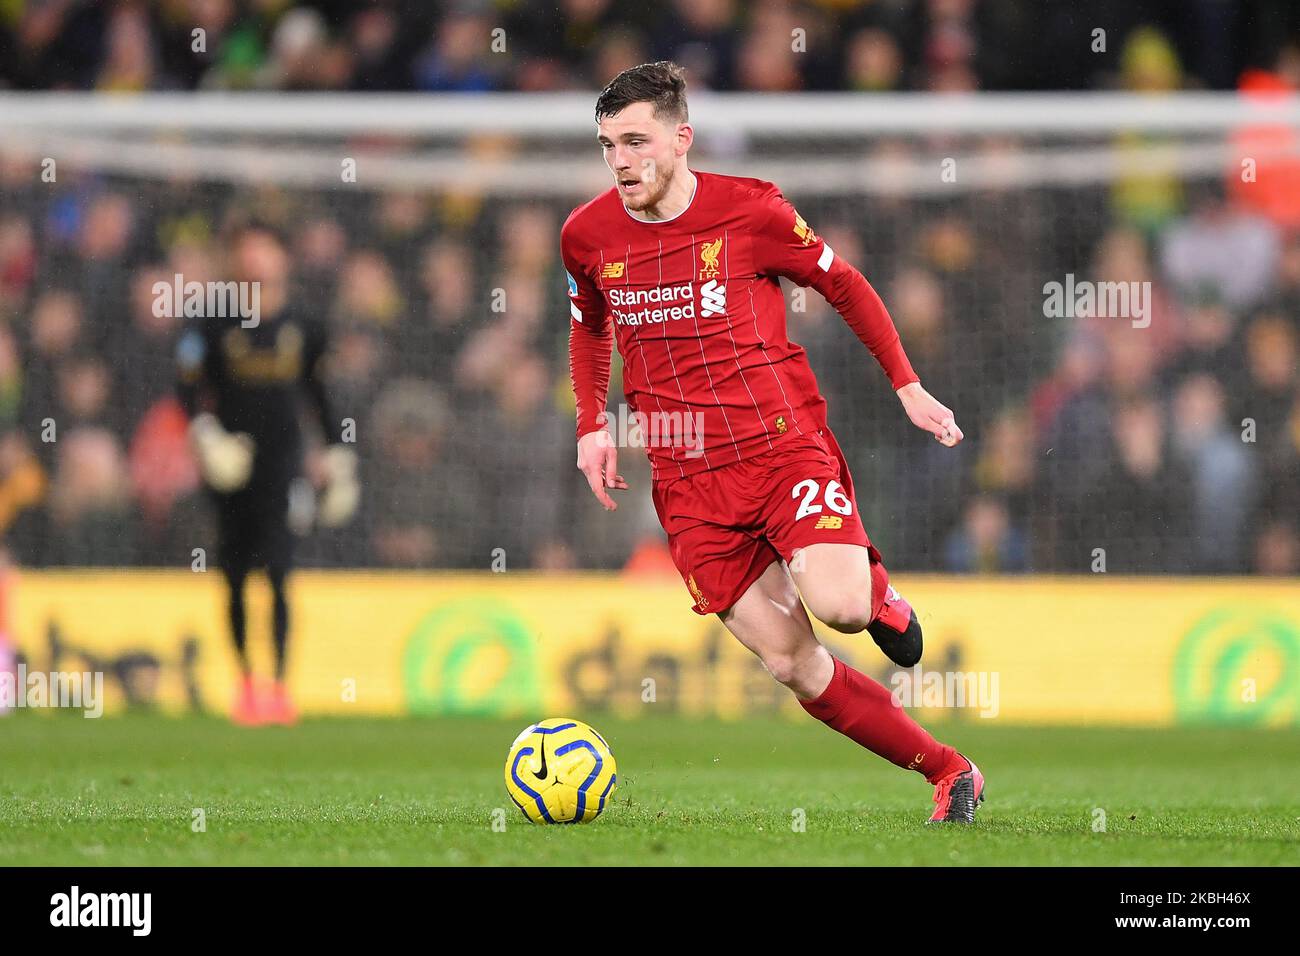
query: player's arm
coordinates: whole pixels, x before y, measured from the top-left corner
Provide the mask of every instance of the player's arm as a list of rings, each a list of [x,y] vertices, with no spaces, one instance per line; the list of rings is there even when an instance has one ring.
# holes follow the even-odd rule
[[[206,322],[196,322],[183,331],[176,348],[177,379],[176,394],[183,410],[190,421],[189,438],[205,482],[219,492],[232,492],[244,486],[251,475],[254,452],[254,442],[248,434],[227,432],[217,417],[202,408],[203,393],[216,379],[214,366],[218,359],[216,344]]]
[[[606,405],[610,380],[613,332],[601,293],[583,267],[581,255],[567,227],[561,234],[561,253],[567,275],[570,313],[569,355],[571,380],[576,405],[577,467],[584,474],[593,493],[607,510],[615,510],[617,506],[606,489],[627,489],[627,483],[617,472],[617,448],[606,426]]]
[[[356,510],[360,496],[356,454],[350,443],[344,443],[341,431],[342,422],[335,415],[329,396],[326,375],[328,340],[322,323],[311,329],[303,365],[302,385],[316,414],[327,446],[324,457],[326,483],[319,504],[318,513],[320,524],[327,527],[337,527],[349,521]]]
[[[753,244],[757,268],[760,273],[786,276],[801,286],[810,286],[820,293],[838,312],[883,368],[911,421],[950,448],[963,439],[962,431],[956,424],[952,411],[936,400],[922,386],[906,355],[896,328],[881,298],[860,271],[838,256],[824,240],[815,234],[790,203],[774,188],[763,197]]]

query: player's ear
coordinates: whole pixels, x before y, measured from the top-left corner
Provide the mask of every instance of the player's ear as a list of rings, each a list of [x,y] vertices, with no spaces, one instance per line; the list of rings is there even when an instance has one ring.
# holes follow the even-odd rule
[[[685,154],[690,149],[693,142],[693,127],[689,124],[683,123],[677,125],[676,136],[676,145],[675,149],[676,155],[680,156]]]

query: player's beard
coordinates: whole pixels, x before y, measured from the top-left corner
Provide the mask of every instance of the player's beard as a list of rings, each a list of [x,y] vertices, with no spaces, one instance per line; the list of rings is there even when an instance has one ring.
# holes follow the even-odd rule
[[[625,207],[631,211],[642,212],[658,205],[666,194],[675,174],[675,167],[670,167],[666,169],[656,166],[654,179],[648,179],[643,173],[642,180],[644,188],[643,195],[637,198],[623,197]]]

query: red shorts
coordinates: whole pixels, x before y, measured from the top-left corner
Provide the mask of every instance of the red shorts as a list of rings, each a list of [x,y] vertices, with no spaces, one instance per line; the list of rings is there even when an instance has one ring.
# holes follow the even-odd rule
[[[854,497],[851,477],[842,453],[829,428],[815,434],[793,434],[779,442],[773,450],[736,463],[655,483],[651,494],[661,523],[666,531],[672,558],[695,602],[694,610],[701,614],[722,612],[732,606],[775,560],[790,561],[796,550],[818,542],[845,543],[868,547],[873,566],[881,557],[868,540]]]

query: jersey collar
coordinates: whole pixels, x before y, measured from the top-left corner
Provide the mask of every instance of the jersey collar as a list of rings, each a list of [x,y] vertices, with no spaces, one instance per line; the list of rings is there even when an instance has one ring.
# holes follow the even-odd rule
[[[701,174],[694,170],[688,170],[694,178],[694,186],[687,204],[681,211],[668,219],[648,221],[635,217],[619,199],[619,205],[630,219],[642,225],[655,226],[672,222],[680,218],[692,208],[695,199],[700,192],[701,184]]]

